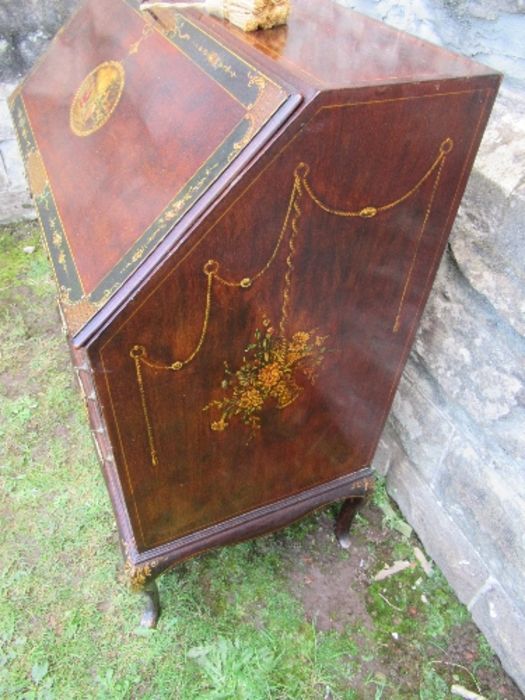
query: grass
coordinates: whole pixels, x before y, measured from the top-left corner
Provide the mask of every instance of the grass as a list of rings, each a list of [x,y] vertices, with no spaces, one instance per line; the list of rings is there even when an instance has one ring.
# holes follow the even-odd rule
[[[439,700],[450,697],[449,686],[456,681],[491,698],[520,698],[438,570],[428,578],[414,560],[415,537],[380,485],[374,501],[357,520],[351,553],[340,551],[331,533],[332,507],[280,533],[198,557],[159,580],[164,607],[158,630],[149,632],[137,626],[142,602],[124,587],[117,532],[78,393],[74,387],[68,356],[53,303],[54,289],[34,224],[0,228],[0,374],[1,390],[0,413],[0,697],[8,699],[77,699],[274,700],[403,699]],[[373,582],[375,572],[397,559],[407,559],[412,567],[384,581]],[[319,611],[325,608],[327,624],[320,624]]]

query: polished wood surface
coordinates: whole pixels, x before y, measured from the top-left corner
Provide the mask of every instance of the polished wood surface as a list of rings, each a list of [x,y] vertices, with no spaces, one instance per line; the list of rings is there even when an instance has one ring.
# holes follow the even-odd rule
[[[288,91],[223,46],[190,21],[181,19],[176,28],[168,32],[148,14],[139,13],[131,0],[89,0],[59,34],[45,58],[25,82],[15,110],[28,167],[59,284],[66,322],[71,333],[78,331],[134,271],[197,200],[202,196],[288,99]],[[41,172],[35,173],[34,162],[38,156]]]
[[[218,147],[225,125],[249,127],[233,159],[226,158],[216,179],[186,201],[188,211],[163,223],[162,237],[133,262],[135,266],[75,324],[75,307],[62,300],[74,359],[119,527],[129,577],[139,588],[173,564],[204,550],[274,530],[333,500],[360,498],[369,487],[371,463],[481,139],[499,83],[499,76],[473,63],[326,2],[297,0],[289,27],[249,36],[199,12],[151,14],[154,32],[136,40],[137,15],[132,0],[114,0],[111,12],[124,13],[117,31],[97,34],[88,51],[86,31],[68,34],[67,51],[80,57],[65,88],[60,88],[51,57],[12,101],[33,186],[41,186],[41,217],[52,233],[48,179],[56,178],[58,208],[69,214],[79,244],[74,258],[86,284],[95,285],[123,253],[171,193]],[[103,119],[118,101],[110,119],[84,138],[86,155],[55,176],[68,151],[55,138],[44,98],[38,98],[39,76],[52,87],[58,122],[72,118],[72,89],[93,64],[113,60],[117,46],[133,47],[133,40],[141,43],[129,56],[141,66],[130,93],[107,92]],[[80,192],[80,180],[69,181],[83,162],[99,168],[101,176]],[[76,130],[91,130],[96,112],[85,109],[81,99],[72,123]],[[24,141],[24,104],[40,139]],[[102,0],[89,0],[79,17],[100,16]],[[350,504],[341,515],[337,532],[341,539],[354,512]],[[158,613],[154,589],[150,589],[150,620]],[[105,203],[90,212],[83,197]],[[165,39],[192,43],[176,50]],[[137,137],[138,116],[148,138]],[[66,51],[63,38],[52,51]],[[155,111],[143,96],[151,93]],[[211,80],[218,69],[223,81]]]
[[[318,103],[295,136],[289,137],[233,191],[210,223],[207,219],[149,282],[113,326],[98,339],[93,353],[98,389],[105,405],[126,499],[134,505],[130,511],[139,550],[149,549],[213,524],[359,470],[370,463],[458,203],[467,163],[472,158],[494,89],[451,84],[437,96],[432,89],[375,100],[344,94]],[[224,430],[214,430],[222,410],[203,410],[233,392],[224,388],[225,364],[237,373],[257,332],[264,333],[265,318],[277,336],[289,338],[305,332],[322,339],[326,351],[313,383],[298,369],[293,378],[302,385],[299,397],[283,409],[271,398],[263,403],[260,428],[251,432],[237,415],[228,420]],[[253,278],[250,287],[230,286],[213,279],[208,323],[202,344],[209,279],[204,271],[209,260],[217,262],[217,276],[234,283]],[[139,383],[132,354],[138,346],[141,357]],[[297,182],[300,192],[290,213],[290,197]],[[285,292],[287,323],[281,332]],[[131,436],[120,447],[118,435]],[[372,206],[378,210],[375,216],[366,216]],[[191,357],[185,367],[176,366]]]

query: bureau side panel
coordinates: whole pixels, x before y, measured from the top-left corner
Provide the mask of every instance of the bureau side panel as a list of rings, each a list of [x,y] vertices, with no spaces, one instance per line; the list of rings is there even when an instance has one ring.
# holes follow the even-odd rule
[[[231,191],[213,220],[203,224],[96,343],[95,374],[115,452],[116,463],[139,551],[151,550],[202,529],[356,472],[370,463],[388,412],[494,96],[494,80],[479,81],[473,86],[454,83],[391,91],[389,95],[337,93],[313,109],[301,130],[285,139]]]

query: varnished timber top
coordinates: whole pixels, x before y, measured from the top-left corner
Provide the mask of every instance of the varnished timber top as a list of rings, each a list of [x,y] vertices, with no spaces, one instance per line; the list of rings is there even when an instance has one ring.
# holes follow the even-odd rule
[[[212,18],[206,20],[219,31],[224,28],[241,42],[268,57],[278,66],[308,82],[331,89],[407,81],[414,82],[494,74],[493,70],[462,56],[420,39],[344,7],[332,0],[294,0],[288,25],[265,31],[246,33],[218,19]]]

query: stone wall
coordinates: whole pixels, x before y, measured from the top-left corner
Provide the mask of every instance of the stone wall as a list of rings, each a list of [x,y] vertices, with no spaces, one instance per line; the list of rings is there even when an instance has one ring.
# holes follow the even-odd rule
[[[4,0],[0,5],[0,82],[8,82],[18,79],[30,69],[49,41],[79,3],[79,0],[15,0]]]
[[[459,52],[506,74],[507,84],[523,85],[525,78],[524,25],[525,0],[337,0],[342,4],[374,17],[400,29]]]
[[[0,0],[0,224],[19,219],[36,217],[28,194],[23,167],[18,154],[18,149],[7,106],[7,98],[19,80],[31,67],[45,49],[49,41],[79,3],[79,0]]]
[[[525,2],[521,0],[455,0],[400,2],[393,0],[340,0],[343,4],[486,63],[507,74],[479,154],[443,261],[376,457],[375,467],[387,477],[388,489],[432,555],[517,683],[525,691],[525,212]]]
[[[411,356],[375,459],[376,469],[387,476],[388,487],[427,548],[471,612],[509,672],[525,692],[525,412],[525,280],[524,276],[525,168],[525,1],[521,0],[339,0],[344,4],[415,34],[471,56],[505,72],[507,77],[487,132]],[[0,6],[0,80],[14,80],[30,66],[77,0],[23,0]],[[34,215],[31,209],[4,100],[10,86],[0,85],[0,221]]]
[[[35,212],[29,197],[23,166],[19,153],[18,146],[11,121],[7,103],[7,99],[16,85],[9,83],[0,83],[0,224],[26,218],[35,218]]]

